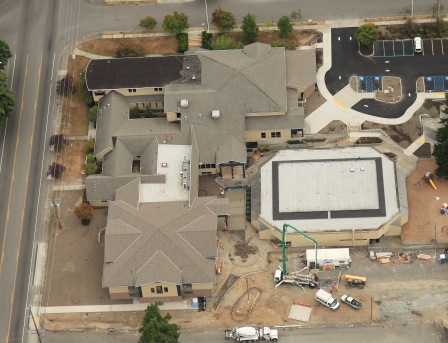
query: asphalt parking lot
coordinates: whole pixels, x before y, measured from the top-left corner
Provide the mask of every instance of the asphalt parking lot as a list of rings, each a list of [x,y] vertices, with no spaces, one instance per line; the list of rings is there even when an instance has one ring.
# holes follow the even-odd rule
[[[432,77],[432,80],[425,81],[426,91],[448,91],[448,80],[444,80],[448,73],[448,39],[423,39],[422,54],[410,53],[413,48],[413,40],[384,41],[380,41],[375,44],[375,56],[362,56],[359,52],[358,43],[354,38],[355,28],[337,28],[332,30],[332,68],[325,74],[325,80],[327,87],[331,94],[335,94],[348,84],[351,76],[377,77],[388,76],[401,77],[404,97],[400,102],[392,104],[381,103],[372,99],[363,99],[351,108],[357,111],[378,117],[391,118],[397,118],[403,115],[416,99],[416,80],[421,77]],[[434,83],[434,76],[443,78],[443,84],[438,80]]]

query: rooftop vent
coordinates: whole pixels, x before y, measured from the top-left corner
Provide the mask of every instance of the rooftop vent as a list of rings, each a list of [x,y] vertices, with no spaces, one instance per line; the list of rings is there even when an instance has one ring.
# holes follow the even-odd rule
[[[212,113],[212,117],[213,119],[217,119],[220,118],[220,110],[213,110]]]
[[[351,167],[353,168],[350,168],[350,172],[355,172],[355,168]]]
[[[189,107],[188,106],[188,99],[183,99],[181,100],[180,101],[180,107],[185,108]]]

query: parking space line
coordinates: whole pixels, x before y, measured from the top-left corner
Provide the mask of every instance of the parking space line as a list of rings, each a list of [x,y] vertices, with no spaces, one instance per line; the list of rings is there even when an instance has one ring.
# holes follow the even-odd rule
[[[382,42],[383,44],[383,56],[386,56],[385,43],[384,39]]]
[[[443,42],[441,38],[440,41],[441,47],[442,55],[444,55],[444,51]]]
[[[425,53],[425,52],[423,40],[422,41],[421,47],[422,49],[422,54],[424,57]],[[414,52],[415,50],[415,45],[414,47]]]
[[[434,55],[434,43],[432,38],[431,41],[431,45],[432,51],[432,55]]]

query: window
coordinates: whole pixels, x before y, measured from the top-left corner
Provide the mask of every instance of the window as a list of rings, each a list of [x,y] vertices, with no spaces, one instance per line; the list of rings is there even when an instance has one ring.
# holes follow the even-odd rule
[[[129,93],[136,92],[136,89],[128,89],[128,91]]]
[[[164,292],[168,292],[168,287],[164,287]]]
[[[132,89],[128,89],[128,92],[131,93],[132,91]]]
[[[151,293],[155,293],[155,288],[151,288]]]
[[[266,133],[264,132],[261,133],[261,138],[266,138]]]
[[[156,286],[156,293],[159,294],[163,294],[163,291],[162,286]]]
[[[277,138],[281,137],[281,132],[271,132],[271,138]]]
[[[136,89],[132,89],[132,92],[136,92]]]

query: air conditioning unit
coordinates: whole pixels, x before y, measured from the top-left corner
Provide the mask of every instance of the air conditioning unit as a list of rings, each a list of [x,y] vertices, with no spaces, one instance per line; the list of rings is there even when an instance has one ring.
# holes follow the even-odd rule
[[[180,101],[180,107],[185,108],[189,107],[188,106],[188,99],[183,99],[181,100]]]
[[[220,118],[220,110],[213,110],[212,113],[212,117],[213,119],[217,119]]]

